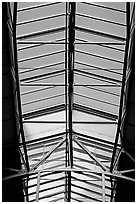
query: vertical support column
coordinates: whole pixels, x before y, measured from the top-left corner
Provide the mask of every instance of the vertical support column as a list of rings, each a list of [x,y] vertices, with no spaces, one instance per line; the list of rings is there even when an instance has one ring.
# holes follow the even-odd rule
[[[124,58],[123,75],[122,81],[121,94],[120,103],[119,114],[117,130],[115,140],[113,151],[112,159],[111,161],[110,172],[113,172],[114,168],[115,160],[116,155],[117,147],[118,142],[121,129],[122,115],[123,111],[124,97],[126,76],[127,64],[129,63],[127,62],[129,47],[130,31],[130,2],[126,2],[126,18],[127,34],[126,39],[125,54]],[[113,190],[112,188],[111,195],[111,203],[113,199]],[[112,183],[112,176],[111,178],[111,185]],[[122,143],[124,142],[122,141],[121,141]],[[112,187],[113,189],[113,184]]]
[[[22,117],[21,101],[20,96],[19,79],[18,66],[17,49],[16,34],[16,30],[17,14],[17,2],[14,2],[14,6],[13,23],[13,41],[14,51],[14,55],[15,65],[14,63],[15,69],[14,67],[15,71],[16,83],[16,87],[18,102],[19,121],[20,127],[20,134],[22,141],[23,145],[24,153],[26,168],[26,169],[28,173],[30,169],[29,167],[29,163],[28,159],[27,150],[25,142],[25,138],[23,126]],[[28,190],[28,183],[29,177],[27,174],[26,179],[26,183],[25,187],[26,197],[27,202],[29,201]]]
[[[66,145],[65,160],[65,167],[69,166],[68,165],[68,86],[67,88],[68,84],[68,68],[67,63],[68,65],[67,61],[68,55],[68,2],[66,2],[66,22],[65,37],[65,101],[66,109],[65,107],[66,119],[65,117],[66,121],[66,137],[65,135],[66,141]],[[67,198],[68,186],[68,174],[69,173],[65,172],[65,190],[64,201],[67,202]]]
[[[39,196],[40,184],[40,172],[38,172],[37,182],[36,195],[36,202],[40,201],[39,200]]]
[[[69,111],[69,116],[68,114],[69,120],[68,119],[69,131],[69,154],[70,152],[69,159],[69,166],[72,167],[73,165],[73,157],[72,140],[72,118],[73,100],[73,92],[74,74],[74,49],[75,31],[75,3],[73,2],[71,3],[69,3],[69,37],[68,35],[69,39],[68,56],[68,89]]]
[[[73,92],[74,74],[74,50],[75,32],[75,9],[76,3],[74,2],[70,2],[72,3],[69,3],[69,20],[68,40],[68,44],[69,42],[68,49],[68,127],[69,131],[68,136],[68,147],[69,151],[68,158],[68,166],[73,167],[73,153],[72,136],[72,129],[73,131],[72,123],[72,119],[73,101]],[[70,171],[67,173],[68,177],[68,186],[67,201],[70,202],[71,200],[71,173]]]
[[[102,173],[102,202],[105,202],[105,175],[106,174]]]

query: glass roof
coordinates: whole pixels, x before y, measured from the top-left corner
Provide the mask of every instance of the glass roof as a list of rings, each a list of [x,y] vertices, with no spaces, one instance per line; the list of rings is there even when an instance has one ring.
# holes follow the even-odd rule
[[[113,3],[110,7],[110,3],[106,6],[107,3],[93,4],[95,3],[82,3],[78,2],[76,8],[76,18],[75,41],[75,54],[74,77],[74,102],[83,105],[118,115],[120,92],[125,48],[126,26],[125,3]],[[65,38],[65,3],[19,3],[18,10],[17,36],[18,42],[18,49],[19,71],[20,75],[22,100],[23,113],[29,112],[55,105],[64,103],[65,95],[65,91],[63,85],[65,81],[65,44],[63,43]],[[48,44],[38,44],[39,41],[46,41]],[[48,83],[52,85],[58,84],[61,86],[48,86]],[[105,7],[115,8],[113,11]],[[115,10],[118,6],[119,10]],[[28,40],[31,44],[27,44]],[[41,85],[46,83],[47,85]]]
[[[120,98],[122,81],[127,29],[126,24],[126,2],[100,2],[95,3],[77,2],[76,7],[75,21],[74,64],[73,105],[74,107],[72,115],[73,119],[73,135],[79,138],[80,142],[101,161],[108,170],[110,165],[117,124],[117,120],[119,113]],[[68,88],[68,64],[66,70],[66,54],[68,57],[68,38],[69,24],[68,26],[69,13],[66,14],[66,2],[57,3],[29,2],[20,2],[18,5],[17,28],[18,62],[22,108],[23,115],[25,136],[30,166],[32,168],[37,164],[50,149],[56,146],[64,137],[66,133],[66,119],[69,111],[66,102],[66,93],[65,84]],[[72,201],[101,201],[101,175],[92,173],[81,173],[81,181],[79,178],[79,173],[72,172]],[[50,173],[42,173],[40,197],[41,201],[63,201],[65,181],[65,174],[52,172],[48,179],[44,181],[44,177]],[[94,161],[91,162],[89,156],[80,147],[75,138],[73,142],[74,162],[74,167],[89,169],[100,170],[100,166]],[[65,143],[63,143],[45,162],[39,165],[38,169],[64,168],[65,164]],[[35,201],[35,193],[37,178],[32,175],[29,184],[29,189],[30,201]],[[110,200],[110,178],[106,177],[106,201]],[[46,197],[44,191],[48,192]],[[53,185],[56,190],[53,192]],[[66,81],[66,72],[67,74],[67,84]]]

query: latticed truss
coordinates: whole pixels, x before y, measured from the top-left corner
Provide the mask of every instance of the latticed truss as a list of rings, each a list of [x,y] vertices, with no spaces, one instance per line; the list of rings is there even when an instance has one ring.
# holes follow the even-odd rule
[[[124,91],[127,86],[131,71],[129,50],[132,46],[132,39],[134,27],[134,4],[122,2],[114,3],[105,3],[67,2],[41,3],[19,2],[17,12],[16,33],[18,60],[18,70],[19,74],[23,129],[25,141],[20,140],[20,147],[22,158],[22,169],[18,174],[11,177],[22,176],[25,178],[24,195],[27,201],[83,201],[109,201],[115,198],[114,188],[117,178],[128,180],[134,183],[134,179],[126,175],[127,172],[133,172],[135,169],[126,169],[122,172],[117,170],[118,157],[122,151],[134,162],[134,160],[130,154],[124,150],[121,144],[120,132],[124,119],[124,112],[126,108],[126,91]]]

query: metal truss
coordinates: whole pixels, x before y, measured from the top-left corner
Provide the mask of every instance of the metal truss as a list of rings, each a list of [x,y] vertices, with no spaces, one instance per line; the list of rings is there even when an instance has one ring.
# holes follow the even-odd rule
[[[133,182],[136,180],[130,177],[126,176],[126,173],[135,171],[135,169],[131,169],[122,171],[113,171],[113,173],[111,173],[109,169],[96,157],[95,157],[93,153],[89,152],[89,150],[80,142],[79,137],[80,136],[73,136],[72,139],[72,141],[79,145],[81,149],[87,153],[90,158],[91,161],[95,161],[100,168],[100,170],[89,169],[83,168],[76,168],[69,166],[68,166],[64,168],[55,168],[47,169],[45,168],[40,170],[36,169],[44,162],[46,163],[46,159],[57,149],[65,142],[65,138],[62,140],[53,148],[41,159],[41,161],[31,168],[29,172],[20,171],[15,169],[12,169],[16,172],[18,172],[18,174],[15,174],[11,176],[2,179],[5,180],[10,179],[14,179],[18,177],[23,177],[23,178],[27,176],[36,175],[37,179],[36,196],[36,200],[34,201],[38,202],[39,200],[40,181],[42,179],[41,175],[45,172],[45,173],[52,172],[52,173],[59,172],[63,172],[67,173],[67,175],[65,174],[69,180],[69,173],[71,174],[72,172],[79,173],[94,173],[94,175],[98,175],[102,176],[100,178],[102,181],[102,201],[106,201],[106,197],[105,199],[106,193],[106,187],[105,181],[108,177],[111,178],[118,178],[127,180]],[[64,187],[67,189],[67,195],[71,196],[71,192],[68,192],[70,188],[69,189],[69,185],[68,188]],[[68,201],[66,194],[65,193],[64,201]],[[73,180],[72,176],[71,179]],[[90,179],[87,180],[90,181]]]
[[[17,57],[17,45],[22,45],[25,47],[19,47],[18,51],[22,51],[46,45],[64,45],[65,49],[56,52],[52,52],[36,56],[24,58],[19,60],[19,63],[22,63],[60,54],[65,54],[65,61],[37,67],[18,67],[17,59],[16,62],[16,74],[18,93],[20,117],[20,129],[22,137],[21,150],[20,152],[23,162],[26,167],[21,170],[11,169],[16,172],[14,175],[4,178],[2,180],[14,179],[21,176],[25,181],[31,180],[31,176],[35,176],[37,180],[36,185],[36,195],[34,201],[38,202],[40,200],[41,182],[44,174],[48,175],[53,173],[63,172],[64,177],[59,177],[64,179],[64,202],[71,202],[74,194],[81,195],[77,192],[73,192],[72,186],[78,187],[72,182],[77,179],[79,182],[81,178],[76,178],[72,173],[78,173],[84,175],[88,175],[88,181],[83,179],[83,181],[88,182],[96,176],[101,182],[101,193],[97,192],[101,197],[100,201],[91,196],[83,195],[85,199],[88,199],[105,202],[108,188],[107,185],[107,181],[115,183],[116,178],[124,179],[132,182],[136,182],[133,178],[126,176],[126,173],[135,171],[132,169],[128,169],[118,172],[116,168],[121,152],[124,152],[134,163],[134,158],[118,144],[122,119],[123,103],[124,92],[126,77],[128,47],[129,41],[129,8],[127,5],[127,25],[105,20],[100,18],[95,18],[92,16],[86,16],[76,12],[76,2],[66,2],[66,13],[36,19],[28,21],[24,21],[16,24],[14,22],[14,44],[15,60]],[[65,120],[55,121],[57,120],[47,121],[28,120],[29,119],[30,112],[22,114],[20,97],[47,89],[48,89],[58,87],[64,87],[64,93],[53,95],[45,98],[37,99],[27,102],[22,103],[22,106],[31,105],[43,101],[57,98],[61,96],[65,97],[65,104],[61,110],[65,110]],[[30,166],[28,161],[27,150],[29,153],[29,143],[35,144],[35,142],[43,142],[43,139],[37,139],[33,141],[26,142],[22,124],[28,124],[65,124],[65,133],[47,137],[47,139],[56,140],[56,145],[53,141],[54,146],[51,145],[48,151],[42,156],[40,160],[33,165]],[[104,143],[100,140],[96,138],[96,142],[100,142],[100,148],[105,148],[111,152],[114,144],[114,147],[112,161],[110,170],[108,167],[102,160],[103,156],[102,154],[102,159],[87,148],[86,144],[91,142],[93,146],[92,138],[83,136],[83,141],[81,135],[73,130],[73,124],[91,124],[110,125],[114,124],[118,125],[115,144],[104,141]],[[75,103],[75,96],[84,97],[88,100],[98,102],[117,107],[119,107],[119,105],[88,96],[83,96],[75,92],[76,87],[95,90],[101,93],[108,93],[110,96],[121,97],[120,101],[119,118],[117,122],[117,115],[103,110],[98,110],[93,107],[84,106],[83,104]],[[124,27],[127,27],[127,38],[114,35],[77,26],[75,21],[77,16],[90,19],[91,18],[95,20]],[[65,17],[65,26],[48,30],[44,30],[27,34],[16,36],[16,26],[20,26],[53,18],[57,18],[63,16]],[[77,49],[76,45],[85,45],[87,46],[94,45],[121,52],[125,52],[125,57],[124,62],[119,60],[84,51]],[[81,54],[82,55],[112,62],[122,65],[124,64],[123,73],[119,72],[119,70],[112,67],[108,68],[93,65],[77,60],[76,55]],[[65,167],[45,168],[41,169],[41,166],[47,162],[56,151],[60,151],[59,148],[63,148],[65,143]],[[75,161],[74,150],[74,144],[78,146],[81,152],[89,157],[89,163],[95,163],[98,169],[92,169],[74,166]],[[63,65],[66,69],[59,68],[51,73],[47,73],[34,76],[25,77],[20,80],[20,87],[35,87],[37,89],[22,93],[20,93],[19,86],[18,69],[20,72],[19,74],[29,74],[39,70],[54,68]],[[82,112],[89,113],[104,118],[109,119],[109,121],[86,121],[82,120],[78,121],[73,121],[72,115],[74,110],[79,110]],[[40,36],[46,36],[61,32],[65,32],[64,38],[57,40],[51,40],[47,41],[43,40],[36,40],[28,41],[26,40]],[[93,42],[89,40],[85,40],[77,39],[76,32],[98,36],[102,37],[106,41],[102,41]],[[16,18],[17,13],[48,6],[56,5],[62,3],[43,4],[22,9],[17,9],[17,4],[15,3],[14,17]],[[55,83],[41,82],[38,80],[46,78],[50,79],[58,75],[64,75],[65,82]],[[75,82],[74,75],[81,76],[85,76],[90,79],[98,80],[97,83],[81,83]],[[105,71],[103,73],[115,74],[123,77],[122,80],[113,78],[107,76],[89,72],[89,70]],[[108,9],[126,14],[126,12],[119,9],[114,9],[90,3],[82,3],[80,4],[96,7],[100,7],[104,9]],[[116,93],[110,89],[121,88],[121,94]],[[76,65],[85,66],[82,70],[75,68]],[[126,46],[126,52],[124,49],[115,47],[119,45]],[[29,197],[28,190],[28,183],[26,189],[27,202]],[[47,175],[45,183],[47,182],[54,181],[54,179],[48,179]],[[90,174],[94,174],[93,178],[90,178]],[[119,151],[119,152],[116,159],[116,152]],[[90,193],[93,190],[87,189]],[[38,111],[37,115],[40,115],[40,111]],[[95,187],[99,186],[92,183]],[[112,43],[108,41],[112,39]],[[52,112],[50,108],[48,112]],[[81,188],[86,189],[82,185]],[[30,118],[33,118],[34,113]],[[23,114],[24,119],[21,118]],[[61,190],[58,195],[62,193]],[[106,158],[105,162],[108,162]],[[73,199],[78,201],[78,199]]]

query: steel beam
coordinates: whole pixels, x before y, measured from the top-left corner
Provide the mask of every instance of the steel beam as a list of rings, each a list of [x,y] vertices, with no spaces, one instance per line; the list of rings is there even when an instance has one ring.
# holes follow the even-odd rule
[[[135,158],[134,160],[133,156],[131,156],[124,148],[122,151],[135,163]]]
[[[124,10],[114,8],[102,5],[98,4],[91,3],[85,2],[83,2],[81,3],[86,4],[92,6],[99,7],[103,9],[106,9],[118,12],[121,12],[126,14],[126,11]]]
[[[123,73],[122,83],[121,94],[120,103],[119,114],[118,125],[115,139],[115,143],[112,157],[111,165],[110,169],[112,173],[113,169],[113,168],[115,157],[116,152],[117,148],[117,145],[119,138],[120,131],[122,119],[123,106],[124,100],[123,102],[124,98],[124,93],[125,87],[126,75],[127,65],[128,51],[129,47],[130,31],[130,2],[128,2],[126,3],[127,13],[127,36],[126,41],[125,56],[124,60]]]
[[[68,61],[67,63],[68,59],[68,13],[67,15],[68,11],[68,3],[66,1],[66,21],[65,38],[65,110],[66,116],[65,118],[66,122],[65,120],[66,127],[64,128],[66,128],[65,132],[66,144],[65,149],[66,147],[65,152],[65,167],[69,166],[68,165],[68,130],[67,132],[68,128]],[[68,200],[68,172],[65,172],[65,188],[64,201],[67,202]]]
[[[37,182],[36,195],[36,202],[40,201],[39,200],[39,196],[40,184],[40,172],[38,172]]]
[[[117,124],[117,122],[116,121],[112,122],[113,121],[109,122],[111,121],[73,121],[73,124]],[[61,123],[66,123],[66,121],[54,121],[56,120],[52,121],[38,121],[34,120],[36,121],[32,120],[33,121],[29,120],[24,120],[23,123],[40,123],[49,124],[47,123],[52,124],[61,124],[59,123],[63,124]]]
[[[74,140],[76,143],[77,144],[90,156],[90,158],[94,160],[104,171],[108,171],[108,169],[103,165],[105,164],[103,164],[90,152],[79,140],[75,137],[74,136]]]
[[[73,129],[72,124],[72,119],[73,101],[73,94],[74,76],[74,50],[75,32],[75,11],[76,3],[74,2],[72,2],[68,4],[68,11],[69,15],[68,24],[68,127],[69,131],[68,136],[68,152],[69,150],[68,159],[68,166],[73,167],[73,152],[72,137],[72,133]],[[71,172],[68,172],[67,175],[67,201],[70,202],[71,202]]]
[[[82,32],[91,34],[100,36],[106,38],[113,39],[119,41],[126,41],[126,39],[122,37],[113,35],[106,33],[101,32],[94,30],[89,29],[82,27],[77,26],[74,28],[78,31],[81,31]]]
[[[19,85],[24,86],[66,86],[63,84],[56,84],[58,83],[54,84],[42,83],[37,82],[39,83],[25,82],[23,82]],[[122,85],[114,84],[73,84],[73,88],[75,86],[81,86],[85,87],[83,86],[87,87],[85,86],[99,87],[116,87],[116,88],[121,86]],[[41,80],[40,78],[39,80]]]
[[[36,170],[38,171],[31,170],[28,172],[18,172],[18,174],[16,174],[2,178],[4,179],[1,180],[5,181],[11,179],[13,179],[19,177],[24,177],[24,176],[37,174],[38,172],[42,172],[40,173],[45,172],[86,172],[98,174],[102,174],[102,169],[101,171],[97,170],[87,169],[81,168],[77,169],[73,168],[68,168],[68,167],[66,168],[62,168],[48,169]],[[122,175],[120,172],[116,172],[112,173],[108,171],[104,171],[103,173],[108,176],[112,176],[118,178],[127,180],[133,182],[135,182],[135,179],[132,178],[127,176]]]
[[[66,15],[63,13],[61,14],[59,14],[45,17],[41,18],[39,18],[31,20],[21,22],[17,23],[17,26],[20,26],[26,24],[33,23],[41,21],[50,19],[55,18],[61,17]]]
[[[102,173],[102,201],[105,202],[105,175],[106,174]]]
[[[37,32],[29,33],[31,34],[26,34],[19,36],[17,36],[17,40],[27,39],[36,37],[45,35],[49,35],[54,33],[61,32],[65,30],[65,27],[60,27],[58,28],[57,28],[46,30],[41,31]]]
[[[44,156],[43,157],[38,163],[33,166],[31,170],[35,170],[43,163],[44,163],[45,160],[58,148],[64,143],[65,139],[65,138],[62,140],[54,147]]]
[[[24,8],[18,9],[17,12],[22,12],[27,11],[33,9],[37,9],[43,7],[50,6],[61,3],[62,2],[56,2],[54,3],[48,3],[34,6],[32,6]]]

